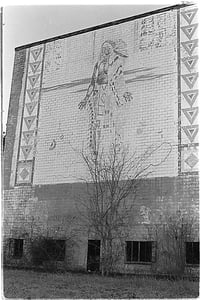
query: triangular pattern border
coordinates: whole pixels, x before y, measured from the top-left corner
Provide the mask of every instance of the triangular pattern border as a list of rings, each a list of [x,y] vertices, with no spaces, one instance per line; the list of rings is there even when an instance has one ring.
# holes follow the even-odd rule
[[[183,26],[181,28],[182,30],[189,40],[191,40],[191,39],[195,32],[198,26],[198,24],[193,24],[189,25]],[[191,30],[191,31],[188,30],[192,29]]]
[[[182,77],[187,85],[189,85],[187,86],[191,89],[193,88],[198,77],[198,73],[192,73],[188,74],[182,75]],[[190,80],[190,77],[192,77],[192,80]]]
[[[24,117],[24,120],[26,125],[28,129],[30,129],[32,125],[33,124],[35,119],[36,119],[36,116],[27,116],[29,117]],[[30,123],[29,121],[30,119]]]
[[[198,39],[193,39],[195,40],[184,41],[186,42],[181,42],[181,44],[187,53],[191,56],[194,50],[198,45]],[[191,48],[190,46],[191,44]]]
[[[24,104],[26,105],[26,109],[27,109],[29,115],[31,115],[33,112],[37,104],[37,102],[35,101],[31,102]]]
[[[185,100],[186,100],[188,104],[192,107],[196,100],[198,96],[199,91],[197,89],[195,90],[189,90],[182,92],[183,95]],[[191,98],[190,95],[193,95]]]
[[[191,143],[193,142],[198,132],[198,125],[189,125],[187,126],[182,126],[182,128],[184,132],[188,138]],[[191,134],[190,130],[194,130],[193,134]]]
[[[187,22],[188,24],[192,24],[191,23],[193,20],[196,14],[198,9],[196,8],[194,9],[193,9],[181,12],[181,14]],[[191,12],[191,16],[189,18],[188,14],[190,14]]]
[[[190,123],[190,124],[194,124],[193,123],[195,120],[198,114],[198,107],[191,107],[193,108],[188,108],[182,109],[182,113],[183,112],[185,116],[188,120]],[[192,111],[195,113],[191,116],[189,112],[190,112]]]
[[[194,55],[196,56],[192,56],[185,58],[183,58],[182,61],[186,67],[189,72],[191,72],[191,71],[194,67],[196,64],[198,59],[198,55]],[[189,61],[192,60],[192,64],[190,65]]]
[[[26,161],[32,149],[32,145],[27,145],[25,146],[21,146],[22,151],[25,158]],[[29,151],[26,151],[27,150]]]
[[[30,140],[33,136],[34,134],[34,130],[31,130],[27,131],[23,131],[23,136],[26,143],[27,144],[28,144]]]
[[[35,48],[37,49],[32,49],[31,52],[32,55],[35,61],[36,61],[41,53],[43,48]]]
[[[33,73],[37,73],[36,72],[38,69],[41,63],[41,61],[39,61],[37,62],[29,63],[30,66]]]

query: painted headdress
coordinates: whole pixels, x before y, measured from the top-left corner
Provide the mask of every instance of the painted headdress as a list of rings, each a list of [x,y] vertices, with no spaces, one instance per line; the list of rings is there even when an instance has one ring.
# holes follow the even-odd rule
[[[102,47],[107,43],[108,43],[113,47],[113,51],[119,55],[124,57],[128,57],[127,46],[125,42],[122,40],[121,39],[114,41],[110,40],[106,40],[102,45]]]

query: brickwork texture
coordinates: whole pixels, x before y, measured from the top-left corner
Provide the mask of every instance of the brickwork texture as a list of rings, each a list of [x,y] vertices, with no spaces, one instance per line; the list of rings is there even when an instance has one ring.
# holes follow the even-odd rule
[[[148,240],[148,225],[158,224],[164,215],[178,211],[185,211],[193,216],[198,216],[198,129],[197,118],[198,114],[197,99],[198,92],[197,81],[197,9],[193,5],[188,7],[172,9],[110,26],[67,37],[60,38],[25,47],[16,50],[9,110],[4,161],[4,233],[5,241],[11,238],[31,239],[40,235],[60,239],[65,239],[71,227],[78,232],[75,248],[67,265],[73,268],[86,268],[87,260],[87,242],[90,237],[87,231],[82,232],[77,207],[86,196],[85,185],[81,179],[88,175],[80,155],[81,149],[92,149],[96,140],[107,150],[113,140],[129,146],[130,152],[140,156],[150,149],[152,153],[145,163],[155,165],[148,177],[143,179],[134,207],[129,240]],[[131,265],[126,265],[126,272],[152,272],[150,265]],[[198,241],[198,234],[196,230],[194,241]],[[95,128],[97,135],[93,136]],[[130,202],[133,197],[129,195]]]

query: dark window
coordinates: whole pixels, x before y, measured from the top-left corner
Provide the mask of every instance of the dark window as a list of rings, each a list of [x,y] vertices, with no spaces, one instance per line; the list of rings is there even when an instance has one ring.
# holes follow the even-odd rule
[[[23,255],[23,239],[14,239],[13,242],[13,257],[16,258],[21,258]]]
[[[46,245],[46,249],[49,261],[50,260],[63,261],[65,258],[65,240],[47,240]]]
[[[152,260],[152,243],[154,242],[148,241],[141,242],[137,241],[127,241],[126,244],[126,261],[129,262],[151,262]]]
[[[199,264],[199,242],[186,242],[186,263],[189,264]]]

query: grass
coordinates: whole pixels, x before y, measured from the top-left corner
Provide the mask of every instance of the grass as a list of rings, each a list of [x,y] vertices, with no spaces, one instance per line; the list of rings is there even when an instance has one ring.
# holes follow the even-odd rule
[[[6,298],[35,299],[44,298],[51,299],[62,298],[66,299],[79,298],[83,299],[100,298],[123,298],[148,298],[194,298],[198,297],[199,285],[200,283],[186,280],[175,281],[165,280],[159,280],[152,278],[130,276],[112,277],[102,277],[98,275],[90,274],[66,273],[45,273],[32,271],[11,269],[6,269],[3,276],[4,282],[4,295]]]

